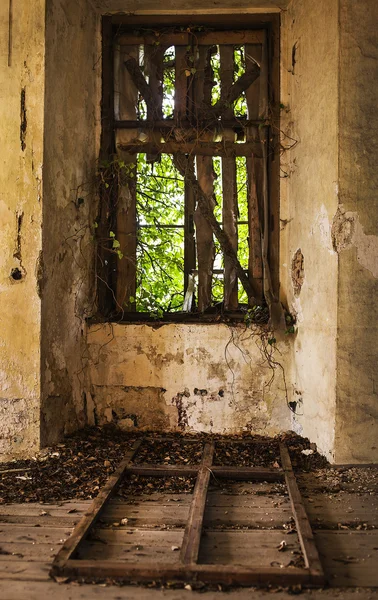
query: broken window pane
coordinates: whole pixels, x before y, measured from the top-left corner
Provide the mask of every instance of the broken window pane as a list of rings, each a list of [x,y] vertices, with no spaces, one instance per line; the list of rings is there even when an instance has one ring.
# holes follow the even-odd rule
[[[138,311],[156,313],[163,311],[171,311],[180,310],[183,304],[184,213],[184,180],[173,165],[171,156],[165,154],[161,155],[161,161],[151,164],[147,162],[145,153],[138,156],[136,193],[137,209],[137,278],[136,307]]]

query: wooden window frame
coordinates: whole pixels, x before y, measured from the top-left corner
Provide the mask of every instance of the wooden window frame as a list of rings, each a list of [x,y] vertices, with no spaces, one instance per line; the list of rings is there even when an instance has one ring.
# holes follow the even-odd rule
[[[270,267],[271,288],[276,299],[279,292],[279,155],[278,149],[279,117],[278,91],[279,87],[279,16],[272,14],[266,15],[248,15],[249,36],[256,41],[261,32],[265,32],[268,50],[270,115],[269,122],[274,122],[274,129],[269,124],[266,130],[266,134],[271,143],[267,159],[267,182],[269,198],[269,212],[267,216],[269,235],[267,256]],[[123,36],[123,42],[133,42],[137,37],[128,30],[143,26],[148,27],[149,23],[156,25],[172,25],[173,21],[172,17],[131,17],[115,15],[102,17],[102,69],[103,73],[102,86],[102,126],[100,158],[105,159],[116,152],[115,130],[150,127],[149,121],[116,121],[114,111],[114,36]],[[98,304],[99,314],[107,319],[120,318],[120,312],[124,321],[143,320],[155,320],[145,313],[135,313],[130,306],[126,311],[121,310],[118,300],[122,293],[118,291],[124,284],[125,273],[120,268],[116,257],[108,254],[104,248],[99,248],[97,265],[98,281]],[[216,28],[217,32],[207,34],[209,42],[215,40],[223,28],[225,39],[231,36],[233,42],[237,43],[233,30],[246,28],[246,17],[224,16],[191,17],[191,22],[200,23],[209,28]],[[193,198],[188,201],[191,192],[186,190],[184,229],[185,241],[184,272],[184,294],[188,283],[188,274],[193,268],[193,254],[195,243],[193,232],[193,213],[187,206],[193,203]],[[213,143],[212,156],[222,155],[232,157],[235,152],[248,156],[252,149],[256,156],[261,149],[254,142],[246,140],[244,144]],[[98,236],[105,238],[110,230],[117,230],[117,216],[109,217],[105,208],[101,207],[98,220]],[[178,149],[173,142],[172,147],[167,144],[152,144],[148,145],[144,144],[133,150],[144,152],[163,151],[167,154]],[[165,320],[179,321],[196,320],[198,314],[173,313],[165,314]],[[166,120],[153,124],[164,130],[173,126]],[[174,24],[188,23],[188,16],[174,18]],[[243,318],[237,307],[228,313],[237,318]],[[197,144],[195,153],[208,152],[203,144]],[[233,124],[235,133],[243,127],[243,123],[236,123],[234,118]],[[250,264],[248,269],[250,274],[254,266]],[[123,236],[117,233],[117,239]],[[208,321],[214,318],[208,315]],[[261,291],[263,286],[260,278]]]

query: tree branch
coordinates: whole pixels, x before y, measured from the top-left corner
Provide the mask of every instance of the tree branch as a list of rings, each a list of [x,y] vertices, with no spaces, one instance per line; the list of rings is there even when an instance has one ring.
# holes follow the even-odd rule
[[[229,89],[227,93],[223,95],[210,110],[209,113],[215,117],[221,116],[223,112],[229,108],[239,97],[260,75],[260,67],[257,62],[254,62],[251,68],[249,69],[238,78]]]
[[[202,190],[195,176],[193,167],[189,168],[185,157],[178,155],[174,155],[173,160],[175,165],[181,174],[191,184],[200,209],[203,216],[211,228],[221,247],[223,252],[230,260],[236,271],[238,277],[248,297],[250,304],[255,304],[257,293],[252,281],[247,276],[237,257],[237,255],[226,233],[219,224],[216,219],[212,208],[211,203],[206,195]]]
[[[157,107],[154,99],[154,95],[148,83],[147,83],[142,71],[135,58],[130,56],[124,63],[135,85],[139,91],[145,101],[147,105],[148,112],[152,114],[156,113]]]

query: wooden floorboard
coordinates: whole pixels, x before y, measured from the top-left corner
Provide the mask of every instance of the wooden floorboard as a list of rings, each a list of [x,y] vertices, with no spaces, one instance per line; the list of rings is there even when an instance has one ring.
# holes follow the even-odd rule
[[[329,585],[336,586],[345,586],[350,587],[357,586],[378,587],[378,531],[368,531],[364,532],[358,531],[319,531],[315,532],[316,543]]]
[[[287,535],[279,531],[252,531],[207,531],[202,539],[199,562],[205,564],[226,564],[256,567],[273,566],[286,567],[296,556],[294,552],[300,553],[300,546],[297,534]],[[278,550],[283,539],[287,545],[285,551]]]
[[[133,587],[118,588],[89,585],[81,586],[54,583],[49,577],[52,557],[90,506],[89,501],[69,501],[53,505],[35,503],[0,505],[0,598],[6,600],[40,600],[53,594],[55,600],[88,600],[96,597],[106,600],[165,598],[169,600],[180,600],[188,597],[188,590],[162,590]],[[362,482],[368,490],[360,491],[358,482],[347,483],[348,491],[324,493],[321,480],[314,480],[313,474],[304,474],[300,479],[304,504],[315,532],[315,541],[328,582],[332,589],[321,591],[307,591],[302,594],[302,600],[332,598],[343,600],[365,600],[378,598],[378,500],[367,479]],[[296,535],[288,535],[284,529],[272,530],[268,527],[284,527],[291,515],[290,505],[282,484],[221,481],[219,485],[212,480],[208,493],[205,515],[205,532],[201,540],[199,561],[206,564],[265,565],[268,559],[275,566],[282,564],[286,567],[298,546]],[[104,521],[97,524],[83,554],[87,558],[103,560],[104,556],[125,562],[152,561],[175,564],[178,557],[192,494],[159,494],[113,498],[105,512]],[[238,590],[228,593],[227,598],[241,600],[272,598],[271,593],[260,590]],[[219,600],[219,593],[206,592],[205,600]],[[289,544],[285,552],[279,552],[277,547],[283,539]],[[288,600],[292,597],[283,592],[276,592],[274,598]],[[124,525],[118,525],[123,518],[129,519]],[[375,590],[361,588],[377,586]]]
[[[37,543],[57,543],[62,539],[66,538],[72,533],[72,528],[68,527],[36,527],[28,525],[20,525],[16,527],[10,523],[2,523],[0,526],[0,545],[3,546],[3,544],[12,542],[17,543],[22,542]]]
[[[59,584],[51,580],[47,581],[16,580],[0,581],[0,597],[9,600],[44,600],[51,597],[55,600],[183,600],[202,598],[206,600],[221,600],[225,598],[229,600],[273,600],[292,600],[294,595],[279,590],[273,594],[269,591],[259,590],[252,588],[233,590],[223,594],[218,591],[208,591],[200,596],[197,592],[191,592],[186,589],[149,589],[145,587],[129,586],[122,587],[107,585],[93,585],[89,584],[81,585],[63,583]],[[302,600],[376,600],[378,596],[378,590],[368,590],[327,589],[323,590],[309,590],[298,596]]]

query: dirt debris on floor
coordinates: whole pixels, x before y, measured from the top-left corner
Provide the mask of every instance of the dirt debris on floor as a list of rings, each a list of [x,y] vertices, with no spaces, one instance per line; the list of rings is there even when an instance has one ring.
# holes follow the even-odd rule
[[[131,475],[130,477],[124,478],[119,488],[118,488],[116,497],[120,497],[127,498],[131,496],[138,496],[144,494],[150,495],[158,492],[168,494],[189,494],[193,493],[196,480],[196,476],[174,476],[161,478],[147,477],[136,475]]]
[[[316,448],[308,440],[291,433],[282,435],[274,439],[248,435],[233,435],[227,436],[200,434],[169,434],[169,440],[159,434],[140,432],[124,432],[112,426],[86,428],[68,437],[61,443],[42,451],[31,460],[13,461],[0,465],[0,503],[43,502],[56,502],[72,499],[91,499],[95,497],[109,476],[115,469],[124,455],[139,437],[145,438],[134,460],[136,464],[142,463],[195,465],[200,463],[204,443],[209,440],[215,440],[216,444],[215,464],[239,466],[267,466],[280,467],[278,444],[279,439],[286,442],[289,448],[294,468],[298,471],[307,471],[318,468],[326,468],[327,460],[316,452]],[[151,479],[146,485],[153,483],[156,491],[167,482]],[[140,488],[144,484],[144,480],[135,476],[132,485]],[[184,478],[183,489],[189,489],[192,484],[190,478]],[[124,491],[128,490],[131,483],[125,483]]]
[[[182,438],[169,440],[156,438],[158,439],[145,439],[133,461],[134,464],[150,464],[173,465],[198,465],[201,461],[203,450],[203,444],[201,440],[189,442],[185,442]]]

